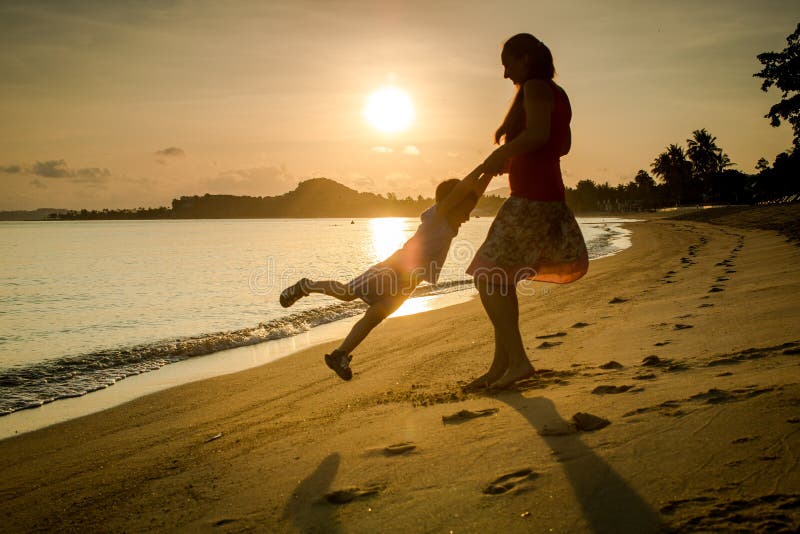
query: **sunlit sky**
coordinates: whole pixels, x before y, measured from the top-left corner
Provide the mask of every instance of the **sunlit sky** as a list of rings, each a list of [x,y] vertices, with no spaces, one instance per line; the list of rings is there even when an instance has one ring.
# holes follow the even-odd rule
[[[778,90],[760,91],[758,52],[782,50],[800,18],[800,1],[520,1],[493,2],[245,1],[140,2],[3,0],[0,11],[0,209],[137,207],[168,205],[175,196],[211,193],[273,195],[292,190],[300,180],[326,176],[360,191],[432,196],[436,182],[467,173],[493,150],[492,137],[515,91],[504,78],[499,56],[503,40],[518,32],[531,32],[552,48],[560,83],[569,93],[573,108],[573,150],[561,161],[567,186],[583,178],[625,184],[671,143],[684,144],[694,129],[707,128],[741,171],[751,172],[760,156],[771,160],[792,144],[789,125],[773,128],[763,116],[780,97]],[[370,94],[387,85],[403,88],[414,102],[414,123],[404,132],[384,133],[366,121],[362,111]],[[499,176],[489,188],[506,185]]]

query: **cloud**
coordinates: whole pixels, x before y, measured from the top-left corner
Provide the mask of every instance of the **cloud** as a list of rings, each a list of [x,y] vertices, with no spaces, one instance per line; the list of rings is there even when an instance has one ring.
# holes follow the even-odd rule
[[[74,172],[74,177],[72,181],[78,183],[104,183],[110,176],[110,171],[105,168],[83,168]]]
[[[33,166],[26,170],[28,173],[45,178],[68,178],[71,182],[78,183],[93,183],[98,184],[107,182],[112,173],[106,168],[82,168],[73,170],[69,168],[65,160],[62,159],[58,160],[38,161]]]
[[[172,146],[161,150],[156,151],[154,154],[157,156],[156,161],[164,166],[168,163],[168,159],[178,159],[185,158],[186,154],[184,150],[180,148]]]
[[[169,147],[164,149],[156,151],[156,155],[162,156],[177,157],[185,157],[185,152],[183,149],[176,147]]]
[[[67,169],[66,161],[62,159],[60,160],[51,160],[43,162],[36,162],[29,170],[32,174],[43,177],[52,178],[59,178],[71,176],[71,172]]]
[[[415,156],[419,156],[421,153],[419,149],[416,146],[412,145],[406,145],[402,151],[403,154],[408,155]]]
[[[360,191],[369,190],[375,186],[375,181],[371,178],[367,176],[360,176],[351,179],[350,182],[356,190]]]
[[[255,167],[251,168],[225,171],[212,178],[205,181],[203,185],[207,188],[207,192],[215,194],[232,194],[258,196],[272,196],[285,193],[295,188],[298,180],[282,166],[271,166]]]
[[[0,166],[0,172],[12,174],[18,173],[22,172],[22,167],[18,165],[12,165],[8,166]]]
[[[183,149],[175,146],[171,146],[162,150],[157,150],[156,153],[157,156],[170,156],[180,158],[184,157],[186,154]]]
[[[372,151],[377,153],[384,154],[390,153],[394,152],[394,149],[389,147],[381,146],[377,146],[371,148]]]

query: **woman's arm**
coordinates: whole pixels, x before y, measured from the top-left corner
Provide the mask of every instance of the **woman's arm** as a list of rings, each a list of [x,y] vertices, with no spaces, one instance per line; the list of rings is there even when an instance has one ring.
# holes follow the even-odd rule
[[[511,157],[536,150],[546,143],[550,135],[550,118],[554,103],[552,92],[548,82],[541,80],[528,80],[523,86],[523,101],[526,119],[526,128],[520,135],[496,149],[484,162],[484,172],[494,175],[504,172],[506,161]]]

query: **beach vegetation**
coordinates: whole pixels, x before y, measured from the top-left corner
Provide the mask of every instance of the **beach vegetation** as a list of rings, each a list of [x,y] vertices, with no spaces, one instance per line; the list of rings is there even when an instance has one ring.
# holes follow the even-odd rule
[[[781,92],[781,99],[778,103],[773,105],[765,116],[775,128],[780,126],[782,120],[787,122],[793,127],[793,148],[795,152],[800,146],[800,22],[794,32],[787,37],[787,47],[780,52],[765,52],[756,56],[764,68],[752,76],[764,79],[761,87],[762,91],[767,92],[774,86]]]

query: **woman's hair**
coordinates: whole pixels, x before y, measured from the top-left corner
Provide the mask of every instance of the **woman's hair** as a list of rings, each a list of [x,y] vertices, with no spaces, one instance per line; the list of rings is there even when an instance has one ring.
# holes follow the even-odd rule
[[[555,70],[552,55],[548,47],[531,34],[520,33],[507,40],[504,45],[501,57],[511,57],[518,59],[528,56],[530,63],[530,68],[524,80],[520,82],[518,90],[505,118],[495,134],[495,142],[499,144],[502,137],[507,142],[515,138],[525,130],[524,91],[523,93],[524,82],[531,79],[552,80],[555,74]]]

